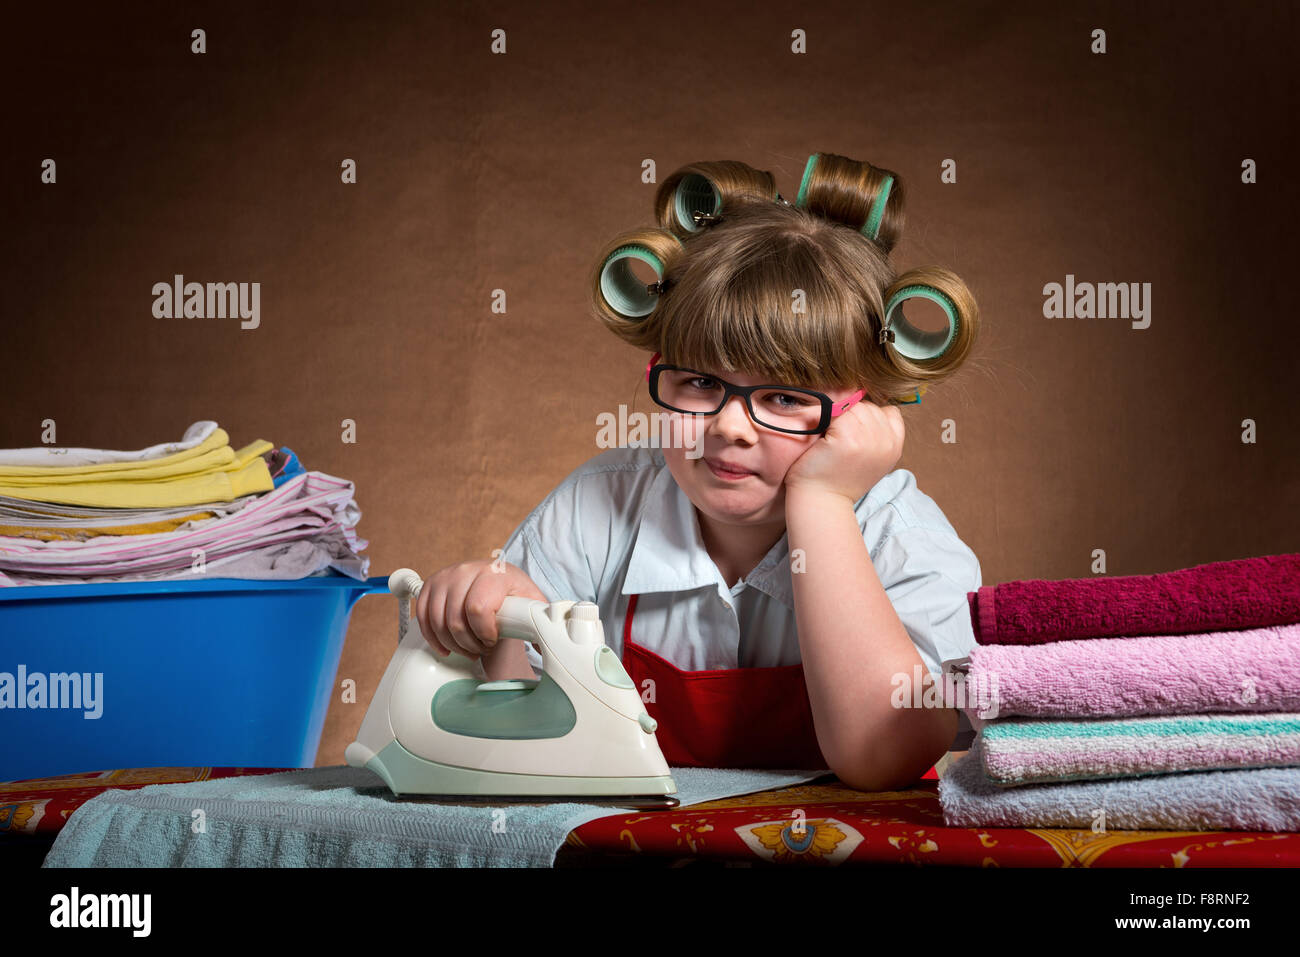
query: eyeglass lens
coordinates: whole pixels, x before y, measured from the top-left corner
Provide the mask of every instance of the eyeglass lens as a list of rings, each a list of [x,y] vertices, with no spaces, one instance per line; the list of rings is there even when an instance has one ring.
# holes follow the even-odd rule
[[[773,388],[757,390],[751,394],[750,401],[753,418],[760,424],[779,429],[813,431],[819,426],[822,415],[822,403],[816,396],[795,391]],[[724,387],[718,380],[697,372],[686,370],[662,370],[658,380],[659,397],[664,403],[681,411],[706,414],[720,411],[725,393]]]

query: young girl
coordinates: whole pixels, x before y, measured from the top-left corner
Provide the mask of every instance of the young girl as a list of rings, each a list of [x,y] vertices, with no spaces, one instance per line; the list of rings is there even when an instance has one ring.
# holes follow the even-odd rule
[[[916,402],[929,383],[949,376],[969,354],[979,323],[975,301],[959,277],[935,266],[896,276],[888,257],[902,226],[903,188],[896,173],[833,154],[812,154],[794,204],[778,195],[771,175],[737,162],[701,162],[676,171],[657,191],[659,228],[623,233],[598,258],[592,284],[596,315],[620,338],[649,353],[647,387],[670,425],[666,448],[611,448],[576,469],[517,527],[499,559],[466,562],[438,571],[420,594],[415,615],[435,652],[457,651],[479,659],[487,678],[532,677],[542,661],[531,644],[497,640],[494,615],[506,595],[596,602],[608,639],[659,725],[656,736],[669,765],[832,769],[849,786],[873,791],[915,782],[948,750],[965,719],[956,709],[913,707],[946,659],[964,656],[975,644],[965,595],[982,585],[979,561],[907,469],[895,469],[905,438],[899,403]],[[926,333],[907,322],[900,305],[919,296],[940,306],[948,328]],[[629,267],[642,262],[659,278],[649,285]]]

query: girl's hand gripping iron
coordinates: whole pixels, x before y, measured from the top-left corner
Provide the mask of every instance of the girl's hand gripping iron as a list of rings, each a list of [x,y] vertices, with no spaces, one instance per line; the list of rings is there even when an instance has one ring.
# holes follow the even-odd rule
[[[544,669],[539,679],[488,681],[475,674],[475,661],[455,652],[442,659],[434,654],[410,614],[410,603],[424,583],[411,569],[399,569],[389,577],[390,592],[399,598],[399,645],[365,714],[357,739],[345,751],[347,764],[375,771],[395,794],[532,795],[650,799],[652,806],[673,806],[676,787],[655,736],[656,724],[616,655],[606,646],[596,604],[561,600],[553,603],[516,596],[506,596],[496,616],[500,636],[532,642],[539,649]]]

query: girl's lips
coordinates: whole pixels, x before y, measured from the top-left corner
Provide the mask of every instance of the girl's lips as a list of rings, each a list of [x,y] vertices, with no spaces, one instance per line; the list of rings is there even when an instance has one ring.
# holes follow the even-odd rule
[[[721,468],[712,460],[705,458],[704,460],[712,473],[717,477],[725,480],[736,481],[755,475],[751,472],[732,472]]]

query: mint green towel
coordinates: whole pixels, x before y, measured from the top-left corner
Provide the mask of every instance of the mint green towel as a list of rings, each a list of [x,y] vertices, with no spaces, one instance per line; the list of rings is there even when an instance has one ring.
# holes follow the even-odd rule
[[[551,867],[569,832],[587,821],[630,810],[577,803],[510,804],[507,797],[485,806],[454,804],[443,798],[396,798],[371,771],[344,766],[332,767],[104,792],[80,807],[70,817],[47,856],[44,867],[352,867]],[[794,785],[829,774],[826,770],[802,771],[672,768],[682,806]]]

